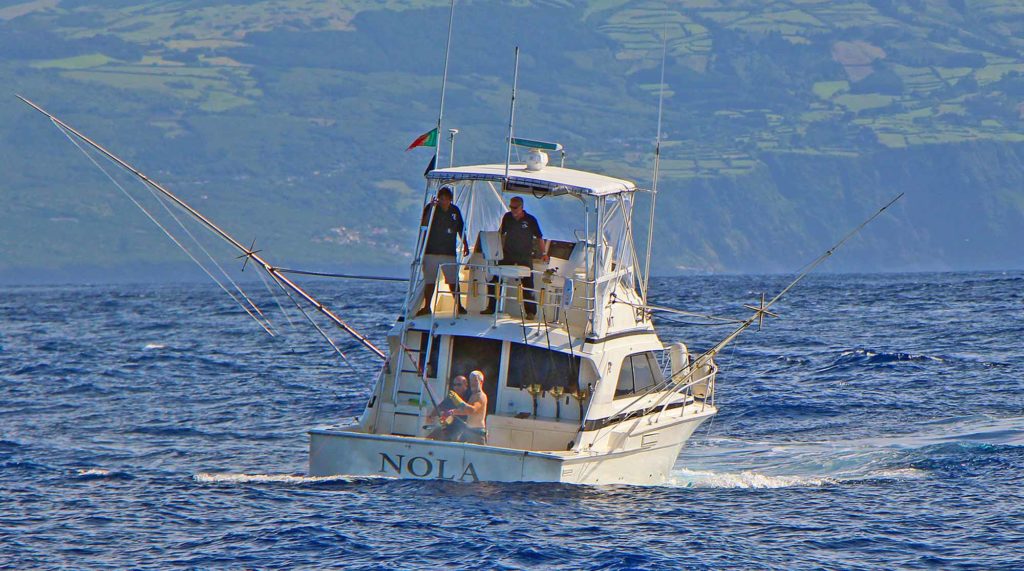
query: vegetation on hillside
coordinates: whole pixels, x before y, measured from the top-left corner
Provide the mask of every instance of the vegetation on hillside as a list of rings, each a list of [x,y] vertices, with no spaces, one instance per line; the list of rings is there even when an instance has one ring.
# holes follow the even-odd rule
[[[650,182],[662,38],[668,39],[667,93],[658,240],[659,267],[676,270],[784,270],[799,264],[898,191],[912,190],[894,218],[860,241],[837,267],[872,269],[1020,266],[1019,255],[1007,245],[1024,241],[1024,7],[1008,0],[830,2],[825,0],[685,0],[681,2],[522,0],[507,6],[481,1],[458,2],[445,123],[460,129],[456,162],[495,162],[502,158],[513,45],[523,47],[517,134],[565,143],[570,164]],[[198,205],[243,238],[256,237],[275,257],[334,267],[402,264],[409,254],[428,152],[402,150],[435,121],[447,20],[447,0],[370,1],[268,0],[261,1],[191,0],[163,3],[39,0],[0,8],[0,79],[7,88],[38,101]],[[5,224],[0,227],[0,270],[80,264],[112,265],[178,259],[176,254],[45,121],[11,97],[0,109],[0,162]]]

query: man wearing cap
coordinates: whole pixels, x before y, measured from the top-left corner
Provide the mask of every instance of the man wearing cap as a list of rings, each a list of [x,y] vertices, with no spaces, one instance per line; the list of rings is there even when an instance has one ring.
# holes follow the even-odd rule
[[[514,196],[509,203],[509,212],[504,214],[499,229],[502,241],[503,256],[498,265],[519,265],[533,270],[533,253],[535,248],[541,255],[541,260],[548,261],[547,245],[538,222],[536,218],[524,210],[522,197]],[[521,282],[524,288],[524,311],[526,319],[533,319],[536,314],[536,305],[533,292],[534,282],[532,273],[526,277],[522,278]],[[495,312],[497,299],[494,285],[489,285],[489,304],[483,314],[491,314]],[[496,277],[491,284],[498,282]]]
[[[453,195],[451,187],[445,186],[438,190],[437,196],[424,208],[421,225],[429,225],[430,230],[428,235],[422,263],[424,279],[424,306],[415,316],[427,315],[431,312],[430,304],[436,285],[438,269],[440,268],[454,295],[457,313],[467,314],[461,303],[458,279],[459,275],[456,259],[457,238],[461,237],[463,255],[468,256],[468,245],[465,238],[464,221],[461,211],[453,202]]]
[[[475,370],[469,374],[469,384],[470,396],[467,403],[466,425],[463,431],[460,441],[469,443],[485,445],[487,441],[486,419],[488,404],[488,398],[483,388],[484,376],[483,371]]]

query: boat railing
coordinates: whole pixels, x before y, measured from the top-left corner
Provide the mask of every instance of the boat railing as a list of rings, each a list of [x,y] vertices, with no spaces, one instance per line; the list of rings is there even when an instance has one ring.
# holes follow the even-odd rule
[[[526,319],[527,304],[534,303],[536,308],[534,320],[547,323],[574,326],[591,323],[596,309],[596,281],[586,279],[579,275],[568,279],[548,270],[531,270],[525,266],[450,263],[440,265],[437,271],[435,291],[432,299],[428,301],[432,313],[437,316],[443,315],[459,318],[455,298],[457,293],[459,303],[472,314],[480,312],[493,301],[496,315],[507,315]],[[454,267],[459,277],[457,287],[447,282],[444,272]],[[523,279],[533,276],[533,287],[525,287]]]
[[[673,384],[668,387],[668,395],[663,396],[645,410],[644,414],[660,409],[655,419],[656,422],[668,407],[673,400],[669,395],[682,395],[685,402],[700,402],[703,406],[714,405],[715,381],[719,367],[711,360],[703,364],[691,363],[675,374],[668,381]]]
[[[713,361],[707,360],[703,362],[691,362],[648,391],[636,397],[623,407],[617,414],[628,414],[638,416],[646,416],[652,413],[658,412],[650,421],[656,423],[671,405],[680,402],[677,396],[681,395],[683,404],[700,403],[700,413],[708,406],[714,406],[715,381],[718,370],[717,366]],[[652,395],[657,395],[652,402],[649,401]],[[645,399],[649,402],[640,405]]]

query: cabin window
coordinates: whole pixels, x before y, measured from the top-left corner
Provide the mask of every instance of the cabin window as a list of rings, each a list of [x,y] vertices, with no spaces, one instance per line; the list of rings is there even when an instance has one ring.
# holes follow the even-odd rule
[[[473,370],[479,370],[484,373],[484,391],[488,398],[488,413],[493,413],[497,404],[496,390],[501,358],[502,340],[459,336],[454,336],[449,380],[458,374],[468,377]]]
[[[545,391],[557,386],[567,389],[576,389],[579,374],[580,358],[569,354],[517,343],[511,343],[507,380],[506,385],[513,388],[524,388],[532,384],[540,384]]]
[[[615,398],[639,393],[662,381],[662,374],[655,356],[651,351],[628,356],[623,360],[615,394]]]

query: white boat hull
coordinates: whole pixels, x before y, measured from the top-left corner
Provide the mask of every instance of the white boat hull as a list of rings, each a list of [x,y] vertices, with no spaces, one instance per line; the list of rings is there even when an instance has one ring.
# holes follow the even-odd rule
[[[666,481],[683,445],[697,427],[712,415],[708,414],[659,425],[647,431],[648,437],[635,440],[642,444],[636,448],[599,452],[542,452],[460,443],[435,441],[422,438],[356,432],[353,427],[315,429],[310,432],[309,475],[314,476],[359,476],[410,479],[436,479],[463,482],[495,481],[502,482],[558,482],[582,484],[658,484]]]

